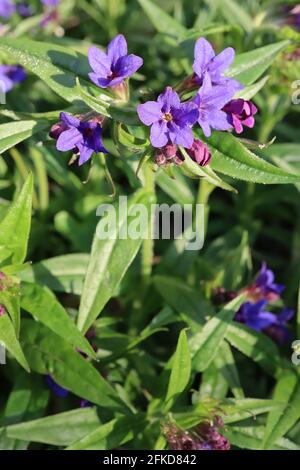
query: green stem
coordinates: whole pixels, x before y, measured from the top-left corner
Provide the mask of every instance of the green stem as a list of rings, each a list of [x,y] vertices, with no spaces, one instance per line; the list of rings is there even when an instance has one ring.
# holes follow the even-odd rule
[[[202,204],[204,205],[205,223],[204,231],[206,236],[209,214],[209,204],[208,206],[209,197],[216,187],[204,179],[203,179],[199,181],[198,193],[197,198],[196,204]]]
[[[142,248],[141,268],[142,272],[142,277],[145,284],[148,284],[149,279],[151,275],[153,259],[154,243],[152,236],[152,230],[153,220],[151,220],[149,224],[148,230],[148,234],[147,238],[143,241]],[[155,193],[155,183],[154,172],[149,164],[145,164],[143,169],[143,173],[144,189],[148,192],[150,197],[153,197]]]

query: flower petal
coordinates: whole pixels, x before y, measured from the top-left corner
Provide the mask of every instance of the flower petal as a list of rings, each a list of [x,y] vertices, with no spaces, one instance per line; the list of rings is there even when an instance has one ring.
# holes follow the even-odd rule
[[[137,106],[137,111],[139,118],[144,124],[149,126],[155,122],[159,121],[162,117],[161,106],[162,105],[155,101],[148,101],[147,103],[141,104]]]
[[[201,37],[197,41],[195,45],[194,54],[195,58],[193,66],[194,71],[201,79],[210,61],[215,57],[215,53],[211,45],[205,38]]]
[[[190,101],[191,102],[182,103],[178,109],[174,110],[173,111],[172,113],[175,123],[181,127],[184,127],[188,125],[192,125],[197,121],[199,116],[199,112],[197,107],[196,104]]]
[[[153,147],[159,148],[163,147],[167,144],[168,140],[168,128],[166,122],[162,121],[158,121],[160,122],[154,122],[151,127],[150,136],[150,140]]]
[[[229,67],[232,63],[234,59],[235,55],[235,50],[231,47],[227,47],[229,48],[224,49],[221,53],[215,56],[211,61],[209,65],[208,70],[213,82],[214,82],[214,79],[218,79]]]
[[[174,122],[170,122],[168,128],[169,126],[169,132],[170,140],[174,143],[188,149],[192,147],[194,140],[193,132],[192,131],[190,127],[181,127],[177,126]]]
[[[178,108],[180,105],[180,99],[177,93],[173,91],[174,90],[170,87],[166,87],[165,91],[161,94],[158,96],[158,100],[157,100],[162,106],[162,111],[165,113],[170,112],[171,108]]]
[[[60,120],[65,124],[71,127],[79,127],[81,122],[77,117],[76,119],[76,117],[64,112],[61,112],[60,115]]]
[[[80,144],[78,147],[80,153],[80,157],[78,162],[79,166],[83,164],[90,159],[94,151],[93,149],[83,144]]]
[[[111,72],[111,61],[109,57],[102,51],[96,47],[94,46],[93,46],[89,48],[88,53],[88,57],[89,63],[94,72],[100,77],[105,78],[109,76]]]
[[[72,128],[65,131],[61,133],[56,143],[56,146],[57,150],[61,151],[65,151],[72,150],[79,145],[82,140],[82,135],[79,131],[79,130],[73,127]]]
[[[120,77],[126,78],[134,74],[143,64],[143,59],[133,54],[131,54],[126,56],[119,58],[115,65],[114,69],[114,73]]]
[[[127,47],[127,43],[125,38],[121,33],[111,40],[108,46],[107,50],[107,54],[110,60],[112,65],[116,64],[117,60],[121,57],[126,56],[128,51]]]

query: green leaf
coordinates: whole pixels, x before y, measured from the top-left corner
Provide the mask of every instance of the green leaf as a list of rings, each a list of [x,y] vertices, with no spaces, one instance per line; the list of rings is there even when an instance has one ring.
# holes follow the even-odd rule
[[[28,239],[30,230],[32,201],[33,184],[32,175],[30,174],[25,182],[21,191],[16,200],[13,202],[4,218],[0,224],[0,263],[4,262],[14,264],[22,263],[26,256]]]
[[[47,287],[43,287],[35,284],[22,282],[21,287],[21,307],[32,315],[59,336],[60,336],[73,346],[78,348],[91,357],[95,357],[95,354],[91,346],[87,340],[78,329],[63,307],[58,301],[54,295]]]
[[[29,372],[29,366],[20,345],[15,333],[14,327],[12,323],[8,314],[3,314],[5,315],[0,316],[0,342],[4,343],[4,344],[7,349],[15,358],[20,364],[23,368]]]
[[[275,411],[282,410],[284,405],[273,400],[263,399],[250,398],[238,399],[230,399],[225,400],[221,406],[223,414],[222,417],[225,424],[233,423],[248,419],[252,419],[255,420],[257,415]]]
[[[192,337],[190,342],[192,350],[194,354],[192,365],[194,370],[199,372],[203,372],[215,358],[219,351],[219,349],[224,338],[227,330],[231,322],[242,303],[246,300],[244,295],[240,295],[227,304],[218,314],[210,319],[204,326],[201,332]]]
[[[286,372],[278,381],[275,387],[273,398],[274,401],[279,401],[284,403],[284,406],[282,410],[277,410],[271,411],[268,417],[267,422],[263,445],[264,449],[272,448],[274,442],[276,442],[283,436],[297,423],[300,418],[300,385],[299,376],[292,372]]]
[[[179,314],[183,314],[186,318],[189,325],[199,332],[199,325],[205,324],[205,316],[214,313],[209,303],[202,299],[198,291],[195,290],[189,286],[181,279],[163,275],[165,276],[154,276],[153,281],[156,289],[169,305],[175,309]]]
[[[268,184],[279,184],[296,183],[300,181],[300,175],[296,175],[287,172],[271,164],[254,154],[233,136],[229,133],[214,132],[210,138],[203,138],[202,134],[200,138],[206,142],[212,155],[211,163],[211,167],[215,170],[225,174],[231,177],[246,181]]]
[[[248,13],[245,7],[245,5],[241,6],[237,1],[233,0],[218,0],[218,4],[223,14],[228,20],[230,23],[234,17],[234,22],[242,26],[246,32],[250,32],[253,28],[253,21],[252,17]]]
[[[261,444],[264,434],[264,426],[230,426],[223,432],[230,441],[232,445],[236,446],[242,449],[249,449],[256,450],[260,448]],[[273,445],[272,450],[300,450],[300,446],[296,444],[288,439],[281,438]]]
[[[6,432],[8,437],[59,446],[66,446],[84,437],[99,427],[100,422],[95,408],[81,408],[30,421],[25,422],[7,427]]]
[[[98,96],[97,101],[99,106],[101,105],[102,114],[108,114],[105,110],[107,107],[107,95],[97,87],[92,84],[87,78],[90,69],[87,58],[83,55],[68,48],[53,44],[29,40],[25,38],[20,39],[6,38],[0,38],[0,51],[6,53],[10,59],[15,61],[20,64],[43,80],[49,87],[64,99],[70,102],[78,101],[82,101],[82,95],[81,90],[87,91],[92,89]],[[80,88],[76,83],[76,76],[81,78]]]
[[[182,330],[179,337],[176,350],[174,356],[172,360],[172,367],[165,401],[166,405],[165,407],[165,411],[171,409],[178,396],[184,391],[187,386],[189,382],[191,370],[191,357],[189,349],[186,335],[185,330]]]
[[[149,215],[151,202],[154,202],[152,195],[142,190],[134,194],[127,202],[128,212],[123,208],[115,206],[116,210],[115,214],[117,223],[116,232],[105,239],[98,238],[98,229],[106,224],[110,218],[111,210],[108,214],[108,217],[103,218],[99,223],[97,227],[92,246],[90,260],[82,294],[79,312],[78,322],[79,330],[86,331],[101,312],[107,302],[113,295],[137,253],[142,241],[142,237],[147,235],[147,226],[140,227],[142,233],[137,239],[127,238],[122,235],[127,226],[130,228],[130,211],[134,210],[135,205],[139,204],[144,207],[145,213]]]
[[[230,68],[226,75],[235,79],[246,85],[251,85],[264,73],[274,60],[278,54],[280,52],[286,48],[290,43],[290,41],[287,40],[266,46],[247,52],[237,55],[233,64]]]
[[[138,432],[144,430],[146,424],[144,415],[138,414],[130,417],[120,417],[102,425],[88,435],[77,442],[75,442],[65,450],[104,450],[115,449],[133,439]]]
[[[150,0],[138,0],[139,3],[155,28],[158,32],[172,36],[177,38],[187,33],[186,28],[180,23],[168,14],[161,8],[157,4]]]
[[[183,153],[185,159],[181,167],[184,172],[187,176],[199,178],[205,178],[210,183],[216,186],[228,191],[237,192],[234,188],[222,180],[213,170],[210,165],[202,167],[192,160],[187,153],[185,149],[181,148],[181,152]]]
[[[84,359],[79,352],[75,351],[67,342],[43,325],[32,320],[23,319],[21,331],[22,345],[31,369],[40,374],[49,375],[62,387],[71,391],[76,395],[102,407],[106,407],[123,412],[127,410],[126,406],[122,403],[114,389],[89,362]]]
[[[231,345],[260,365],[266,372],[272,376],[275,376],[279,373],[281,365],[280,360],[280,353],[276,344],[272,340],[262,333],[254,330],[244,325],[232,322],[226,333],[226,338]]]
[[[251,100],[265,85],[271,76],[267,75],[257,82],[244,88],[244,89],[240,91],[235,95],[235,99],[237,98],[241,98],[245,100]]]
[[[4,153],[4,152],[37,133],[40,132],[49,127],[49,121],[41,119],[42,120],[23,120],[19,121],[0,124],[0,154]]]
[[[235,398],[240,399],[244,398],[244,393],[240,381],[238,371],[236,366],[234,357],[231,350],[230,345],[226,341],[222,341],[221,346],[220,344],[219,352],[214,359],[214,363],[218,369],[221,373],[228,384]]]
[[[19,278],[24,281],[43,285],[54,291],[80,295],[82,291],[84,279],[87,270],[89,259],[89,255],[84,253],[77,253],[54,257],[40,262],[30,266],[18,274]]]

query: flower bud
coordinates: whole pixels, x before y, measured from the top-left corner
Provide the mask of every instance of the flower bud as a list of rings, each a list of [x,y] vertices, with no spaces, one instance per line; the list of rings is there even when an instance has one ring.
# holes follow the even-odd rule
[[[208,164],[211,158],[211,155],[208,148],[205,143],[204,143],[198,139],[194,139],[194,140],[193,144],[191,148],[187,150],[187,152],[192,159],[201,166],[204,166]]]

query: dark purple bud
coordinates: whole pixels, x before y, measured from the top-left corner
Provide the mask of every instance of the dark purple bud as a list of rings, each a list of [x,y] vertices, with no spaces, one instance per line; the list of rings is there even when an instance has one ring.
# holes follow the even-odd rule
[[[178,152],[173,158],[173,160],[172,160],[174,164],[178,166],[182,165],[184,161],[184,157]]]
[[[50,130],[49,135],[50,137],[56,140],[59,138],[60,134],[68,129],[68,127],[65,123],[60,121],[52,126]]]
[[[228,122],[229,122],[238,134],[243,133],[243,126],[246,126],[250,128],[254,128],[255,121],[254,116],[258,111],[256,107],[251,101],[247,101],[242,99],[236,99],[232,100],[224,106],[223,110],[227,115]]]
[[[237,292],[233,291],[228,291],[221,287],[220,287],[213,289],[213,293],[212,297],[213,301],[216,305],[220,305],[228,302],[231,300],[232,300],[238,295]]]
[[[176,154],[178,149],[177,150],[177,146],[171,143],[168,143],[166,146],[161,149],[162,151],[162,152],[168,160],[173,158]]]
[[[192,159],[201,166],[204,166],[208,164],[211,158],[211,155],[208,148],[205,143],[204,143],[198,139],[194,139],[193,146],[189,149],[187,149],[187,152]]]
[[[54,381],[50,375],[46,375],[45,377],[45,381],[48,386],[50,389],[56,396],[64,398],[68,395],[69,391],[59,385]]]
[[[159,151],[155,154],[154,159],[155,163],[159,166],[164,166],[167,162],[167,160],[164,154],[160,151]]]

